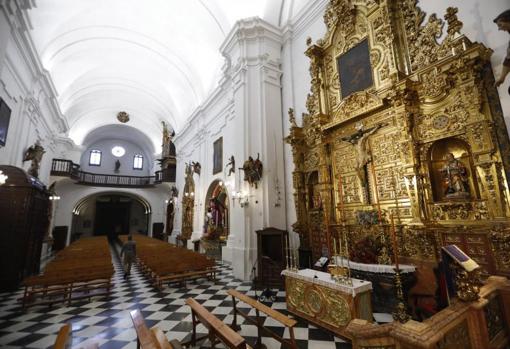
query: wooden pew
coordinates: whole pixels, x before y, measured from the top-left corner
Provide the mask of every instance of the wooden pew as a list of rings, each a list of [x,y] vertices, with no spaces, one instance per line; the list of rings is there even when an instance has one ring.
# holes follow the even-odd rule
[[[147,276],[155,287],[161,289],[164,283],[179,282],[184,283],[188,280],[207,277],[214,280],[217,272],[215,261],[210,259],[206,256],[190,250],[179,248],[171,244],[162,241],[137,234],[133,234],[133,238],[137,245],[137,260],[141,272]],[[127,236],[120,236],[120,241],[127,241]]]
[[[65,349],[69,339],[70,334],[72,329],[71,324],[64,324],[60,329],[56,339],[54,343],[54,349]]]
[[[109,247],[106,238],[97,237],[79,240],[58,253],[56,257],[46,266],[43,274],[26,278],[23,283],[25,287],[24,294],[21,300],[24,308],[30,306],[47,304],[52,305],[56,303],[66,302],[70,304],[72,300],[97,296],[108,295],[111,289],[111,278],[114,272]]]
[[[130,315],[135,329],[137,334],[137,349],[140,349],[140,346],[143,349],[160,349],[162,348],[159,343],[158,340],[152,331],[146,326],[145,321],[142,314],[141,314],[140,310],[137,309],[130,312]]]
[[[265,347],[261,340],[261,332],[263,331],[279,341],[283,344],[287,344],[290,348],[297,349],[297,345],[294,334],[294,328],[297,322],[296,320],[292,319],[277,311],[263,304],[252,298],[233,289],[231,289],[226,292],[232,296],[233,307],[234,311],[233,321],[231,326],[235,331],[239,330],[239,326],[237,324],[237,314],[241,315],[249,322],[257,326],[258,332],[257,337],[257,341],[255,345],[255,349],[263,348]],[[260,316],[260,312],[277,321],[289,328],[290,339],[285,339],[269,329],[263,326],[265,319]],[[254,320],[245,313],[236,308],[236,299],[254,308],[256,313],[256,319]]]
[[[227,325],[220,320],[200,304],[192,298],[188,298],[185,303],[191,307],[193,327],[192,337],[189,344],[195,346],[197,341],[202,339],[208,337],[211,343],[211,347],[215,349],[216,339],[218,339],[227,347],[233,349],[241,349],[250,348],[244,339]],[[198,338],[196,332],[196,326],[201,322],[209,331],[208,335]]]

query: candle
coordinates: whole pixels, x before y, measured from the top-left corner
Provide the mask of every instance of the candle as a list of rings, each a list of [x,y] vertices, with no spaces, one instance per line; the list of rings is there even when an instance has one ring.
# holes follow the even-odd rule
[[[395,227],[394,223],[393,214],[390,215],[391,223],[391,233],[393,249],[395,266],[397,270],[399,270],[398,251],[398,247],[396,235]]]
[[[465,40],[462,40],[462,46],[464,52],[466,49],[466,45]]]
[[[374,162],[372,161],[371,171],[372,173],[374,184],[374,195],[377,206],[378,212],[378,216],[379,224],[382,224],[382,214],[379,200],[378,196],[377,185],[377,181],[376,177],[375,170]]]
[[[342,240],[341,235],[339,240],[340,258],[340,264],[343,268],[343,263],[342,248]]]
[[[339,174],[338,173],[339,178],[339,182],[338,186],[339,196],[340,214],[340,218],[342,223],[344,223],[344,210],[343,193],[343,189],[342,176]]]

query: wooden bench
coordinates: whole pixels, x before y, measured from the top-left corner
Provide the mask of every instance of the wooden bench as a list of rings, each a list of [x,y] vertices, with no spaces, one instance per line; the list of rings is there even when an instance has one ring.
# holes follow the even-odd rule
[[[157,327],[153,327],[149,330],[146,325],[145,321],[142,314],[141,314],[140,310],[137,309],[130,312],[130,314],[135,330],[137,334],[137,349],[141,348],[144,349],[150,349],[154,348],[161,349],[182,349],[182,346],[179,341],[173,340],[169,342],[166,336],[161,329]]]
[[[185,303],[191,307],[193,328],[192,337],[189,343],[194,347],[198,341],[207,337],[210,341],[212,349],[214,348],[218,338],[227,348],[236,349],[243,349],[250,348],[244,339],[227,325],[220,320],[200,304],[192,298],[188,298]],[[196,327],[201,322],[209,331],[207,335],[197,338]]]
[[[297,349],[297,345],[294,334],[294,328],[297,322],[296,320],[292,319],[277,311],[263,304],[252,298],[233,289],[226,291],[232,298],[234,313],[231,328],[237,331],[241,328],[237,324],[237,314],[241,315],[249,322],[257,326],[257,340],[254,349],[261,349],[266,347],[261,341],[262,337],[261,335],[263,331],[284,344],[288,345],[290,348]],[[277,321],[289,328],[290,339],[285,339],[269,329],[263,326],[265,319],[266,318],[260,317],[260,312]],[[236,299],[254,308],[256,313],[256,319],[253,319],[236,307]]]
[[[137,262],[141,272],[149,278],[154,286],[159,289],[163,288],[163,283],[180,282],[185,282],[189,280],[206,277],[215,279],[217,271],[215,267],[216,263],[212,260],[201,254],[190,250],[179,248],[166,242],[136,234],[134,234],[133,239],[137,245]],[[127,240],[127,236],[119,236],[121,241]]]
[[[111,290],[111,278],[114,272],[108,244],[105,238],[96,237],[79,240],[58,253],[56,257],[46,267],[43,274],[26,278],[23,283],[25,287],[23,296],[20,300],[24,309],[29,306],[60,303],[70,304],[72,300],[107,295]]]
[[[64,324],[60,329],[56,339],[54,343],[54,349],[65,349],[68,342],[71,331],[72,328],[70,324]]]

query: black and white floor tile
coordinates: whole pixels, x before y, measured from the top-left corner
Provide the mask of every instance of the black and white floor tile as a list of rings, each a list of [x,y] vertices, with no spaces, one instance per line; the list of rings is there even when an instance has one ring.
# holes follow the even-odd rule
[[[194,282],[188,282],[185,288],[176,288],[168,287],[161,291],[154,289],[135,267],[128,279],[124,281],[122,267],[115,252],[113,258],[116,272],[113,278],[114,286],[112,294],[107,297],[75,302],[71,306],[33,307],[23,312],[17,299],[21,298],[21,291],[7,294],[0,294],[0,348],[51,348],[59,329],[65,323],[72,323],[72,348],[80,348],[96,342],[100,348],[136,348],[136,334],[129,315],[129,310],[140,309],[149,327],[156,325],[164,331],[169,339],[188,340],[192,329],[190,311],[183,301],[191,296],[228,325],[233,321],[231,298],[226,295],[228,289],[234,288],[251,296],[256,296],[250,282],[244,282],[234,279],[230,266],[221,263],[216,282],[200,279]],[[298,318],[295,334],[300,349],[312,348],[317,349],[352,348],[349,343]],[[257,337],[257,328],[238,316],[237,320],[241,327],[240,334],[253,346]],[[263,325],[289,339],[289,331],[268,317]],[[287,315],[284,291],[278,291],[276,302],[266,304]],[[281,344],[271,337],[262,337],[268,349],[281,348]],[[386,314],[376,314],[376,320],[383,322],[388,320]],[[206,333],[204,326],[198,326],[198,333]],[[238,308],[248,311],[249,307],[241,303]],[[248,315],[255,316],[254,310],[250,310]],[[202,346],[207,347],[208,342],[203,342]]]

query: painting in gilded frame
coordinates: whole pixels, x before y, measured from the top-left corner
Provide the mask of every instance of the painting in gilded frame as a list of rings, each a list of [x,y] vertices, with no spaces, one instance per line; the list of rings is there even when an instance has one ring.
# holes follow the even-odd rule
[[[221,172],[223,167],[222,163],[223,147],[222,136],[213,143],[213,174],[215,174]]]
[[[372,69],[370,61],[370,52],[367,38],[355,46],[337,58],[337,66],[339,77],[341,97],[343,99],[356,92],[362,91],[372,86],[373,84]]]

